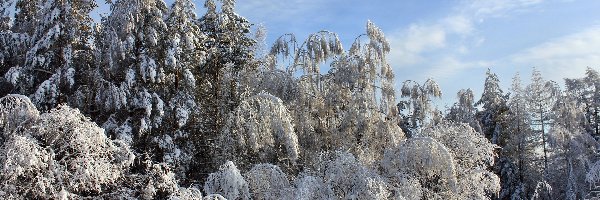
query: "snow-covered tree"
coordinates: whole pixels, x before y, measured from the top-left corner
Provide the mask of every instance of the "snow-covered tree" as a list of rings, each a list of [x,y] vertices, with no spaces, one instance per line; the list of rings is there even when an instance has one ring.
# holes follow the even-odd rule
[[[284,164],[287,169],[292,169],[299,158],[299,150],[298,139],[294,131],[289,112],[280,99],[267,93],[260,93],[241,102],[239,106],[229,119],[219,139],[219,145],[222,150],[221,154],[224,157],[217,157],[215,162],[225,159],[232,159],[239,163],[243,168],[250,167],[252,163],[260,162]]]
[[[477,113],[476,116],[481,124],[483,134],[493,143],[503,146],[506,142],[507,138],[507,134],[502,134],[506,128],[504,123],[506,119],[505,119],[508,108],[506,104],[508,96],[505,95],[499,84],[499,77],[488,69],[481,98],[475,103],[475,106],[481,106],[482,110]]]
[[[443,123],[434,127],[423,130],[421,135],[433,138],[443,144],[450,151],[453,156],[456,166],[459,195],[463,198],[468,199],[495,199],[500,190],[500,182],[499,177],[490,170],[494,164],[496,155],[495,151],[497,146],[491,143],[480,133],[476,131],[467,124]]]
[[[600,133],[600,76],[598,70],[594,70],[593,68],[588,68],[586,71],[586,76],[582,78],[576,79],[565,79],[566,91],[570,97],[574,97],[577,101],[577,106],[585,110],[585,117],[586,121],[584,125],[587,132],[593,135],[597,138]]]
[[[75,0],[71,1],[36,1],[37,8],[32,10],[35,21],[26,23],[31,23],[33,29],[30,33],[31,48],[28,49],[21,67],[14,65],[12,76],[17,76],[14,86],[18,93],[31,95],[33,102],[43,110],[48,110],[62,102],[69,102],[69,97],[83,80],[78,80],[76,74],[91,64],[87,58],[91,53],[88,42],[91,38],[91,26],[92,20],[89,14],[97,5],[92,1],[84,1]],[[26,4],[28,2],[20,2]]]
[[[13,16],[11,16],[10,8],[11,8],[15,5],[12,5],[16,2],[13,0],[4,0],[0,1],[0,31],[4,32],[11,29],[13,21]]]
[[[541,72],[534,68],[532,75],[531,83],[525,89],[525,95],[527,102],[527,106],[530,116],[530,125],[536,134],[541,135],[531,142],[539,143],[543,151],[543,166],[544,177],[546,171],[548,168],[548,158],[547,135],[549,127],[554,123],[551,116],[552,114],[552,108],[560,92],[556,83],[551,81],[545,81],[540,73]]]
[[[473,90],[469,89],[461,89],[457,94],[458,102],[453,105],[450,109],[446,117],[449,120],[462,123],[467,123],[472,127],[478,132],[482,132],[481,127],[479,121],[475,117],[477,110],[474,106]]]
[[[219,171],[210,174],[207,179],[204,186],[204,192],[208,195],[215,194],[219,194],[228,199],[251,199],[248,185],[241,173],[237,168],[233,162],[228,161],[219,167]]]
[[[236,109],[246,88],[243,74],[246,74],[255,70],[257,65],[253,58],[252,46],[255,42],[250,35],[250,22],[235,12],[235,0],[220,0],[220,10],[214,0],[206,0],[204,6],[207,11],[199,20],[200,31],[206,35],[207,39],[204,44],[206,51],[206,61],[201,64],[198,69],[201,75],[201,81],[198,85],[198,96],[200,109],[204,110],[204,117],[197,122],[200,133],[196,146],[211,147],[199,149],[197,163],[212,163],[212,156],[219,151],[214,151],[217,147],[216,141],[225,124],[230,113]],[[218,163],[213,163],[212,167],[202,169],[212,171]]]
[[[402,111],[407,110],[401,113],[402,120],[400,125],[405,133],[410,137],[418,135],[420,128],[427,126],[434,110],[431,103],[432,98],[441,98],[442,94],[440,87],[434,80],[429,79],[421,85],[421,84],[411,80],[404,81],[401,90],[401,98],[408,98],[408,100],[402,101],[398,104],[398,110]]]
[[[413,137],[395,147],[389,148],[385,153],[381,163],[384,173],[386,177],[407,177],[409,181],[412,179],[418,180],[422,195],[426,198],[450,198],[457,191],[457,174],[456,163],[451,152],[441,143],[432,138],[426,137]]]
[[[257,164],[249,171],[244,174],[245,179],[248,183],[249,188],[253,198],[260,199],[272,200],[283,199],[291,199],[293,192],[287,176],[278,166],[270,164]]]
[[[322,192],[327,192],[330,190],[334,198],[343,199],[388,199],[392,195],[388,184],[385,179],[369,168],[361,164],[351,153],[347,152],[335,151],[337,152],[326,153],[320,156],[321,162],[317,163],[318,174],[323,174],[323,183],[326,185],[327,189],[316,190]],[[327,194],[315,194],[316,197],[327,196]]]
[[[501,198],[518,198],[530,198],[537,184],[543,175],[543,155],[539,155],[540,134],[533,131],[531,126],[531,121],[526,93],[522,85],[518,72],[513,79],[512,85],[510,89],[511,93],[510,99],[508,102],[509,111],[507,119],[509,125],[506,129],[508,136],[508,141],[501,151],[502,165],[500,169],[500,174],[505,174],[514,176],[515,177],[503,176],[502,185]]]
[[[320,199],[329,199],[333,198],[333,192],[324,182],[323,178],[319,176],[311,175],[308,173],[301,173],[295,178],[294,183],[295,190],[292,197],[295,199],[303,200]]]
[[[118,140],[111,140],[107,138],[102,129],[81,114],[77,109],[61,106],[39,116],[27,97],[14,95],[10,95],[0,99],[6,107],[3,108],[3,125],[20,122],[20,127],[11,131],[6,125],[3,134],[5,140],[0,151],[0,161],[2,165],[2,175],[0,179],[3,198],[24,198],[58,198],[58,195],[67,194],[71,196],[95,196],[113,191],[120,186],[128,168],[132,165],[135,157],[127,145]]]

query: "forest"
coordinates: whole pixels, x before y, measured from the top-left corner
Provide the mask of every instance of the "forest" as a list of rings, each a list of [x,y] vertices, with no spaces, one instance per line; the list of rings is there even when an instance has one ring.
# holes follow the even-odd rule
[[[388,60],[390,45],[381,29],[374,22],[366,21],[365,33],[356,37],[349,49],[344,47],[335,32],[319,31],[299,39],[292,33],[280,36],[268,48],[265,40],[267,27],[255,25],[235,12],[235,0],[206,0],[203,5],[207,12],[198,15],[193,0],[176,0],[169,6],[162,0],[110,0],[110,13],[97,22],[89,15],[98,4],[92,0],[0,0],[0,199],[588,199],[600,196],[600,76],[598,68],[589,68],[578,78],[555,81],[545,79],[535,67],[524,85],[518,73],[508,88],[501,88],[499,77],[491,70],[486,71],[483,95],[476,97],[471,89],[448,91],[457,103],[442,111],[432,102],[442,97],[442,91],[434,79],[419,82],[396,76]],[[394,88],[397,79],[404,80],[401,88]]]

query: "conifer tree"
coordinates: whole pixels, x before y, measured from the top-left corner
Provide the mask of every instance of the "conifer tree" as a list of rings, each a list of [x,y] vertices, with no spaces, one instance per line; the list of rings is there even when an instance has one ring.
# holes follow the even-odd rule
[[[484,135],[493,143],[502,146],[505,144],[507,137],[504,133],[506,128],[504,123],[508,108],[506,104],[507,98],[500,86],[498,76],[489,69],[487,69],[483,92],[480,100],[475,103],[475,106],[481,106],[483,110],[477,112],[476,116],[481,124]]]

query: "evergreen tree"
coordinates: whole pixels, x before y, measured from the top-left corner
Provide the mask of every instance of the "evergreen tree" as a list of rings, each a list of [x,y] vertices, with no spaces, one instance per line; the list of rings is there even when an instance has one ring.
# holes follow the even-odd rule
[[[207,10],[206,14],[199,19],[199,28],[206,35],[207,40],[204,44],[207,52],[206,61],[199,68],[201,81],[199,85],[199,107],[205,112],[203,118],[198,123],[201,136],[197,138],[196,146],[202,146],[196,154],[196,167],[205,166],[204,174],[211,171],[223,161],[213,160],[212,156],[217,154],[217,146],[215,142],[219,134],[223,129],[228,116],[238,105],[242,99],[241,95],[245,89],[243,74],[254,71],[256,67],[251,49],[255,42],[249,35],[251,24],[244,18],[235,13],[235,0],[223,0],[219,11],[213,0],[206,0],[204,6]]]
[[[536,184],[539,173],[533,170],[532,166],[529,165],[533,163],[528,161],[535,159],[535,147],[531,141],[534,135],[529,124],[530,119],[526,107],[526,101],[524,91],[521,82],[518,72],[513,79],[510,90],[512,95],[507,103],[509,110],[507,123],[510,125],[506,130],[508,135],[508,140],[505,147],[501,150],[501,160],[499,161],[502,187],[500,198],[519,198],[526,199],[533,189],[531,184]]]
[[[507,101],[507,96],[503,94],[503,90],[500,88],[498,76],[494,73],[492,73],[489,68],[486,74],[486,78],[482,95],[479,101],[475,102],[475,106],[481,106],[483,110],[477,112],[476,116],[481,124],[483,133],[492,143],[504,146],[508,138],[506,134],[502,134],[506,128],[505,119],[506,121],[506,113],[508,112]]]
[[[482,132],[479,122],[475,119],[475,115],[477,111],[473,104],[473,93],[471,89],[461,89],[457,94],[458,102],[453,105],[450,109],[446,117],[448,119],[452,121],[469,124],[473,128],[478,132]]]
[[[60,103],[66,103],[70,101],[69,97],[84,80],[78,80],[77,75],[90,64],[87,59],[91,51],[88,42],[91,37],[91,27],[92,20],[89,14],[97,5],[92,1],[84,1],[75,0],[71,1],[42,1],[36,2],[38,10],[34,10],[34,16],[24,16],[27,12],[23,13],[23,17],[18,15],[16,21],[23,24],[15,24],[15,28],[19,29],[30,34],[31,48],[27,50],[23,65],[13,76],[18,75],[14,86],[17,93],[31,95],[33,102],[43,110],[48,110]],[[33,21],[33,27],[29,26],[30,21],[24,22],[20,20],[31,19],[38,19]],[[27,30],[27,28],[33,28],[34,32]],[[19,2],[29,5],[27,2]]]

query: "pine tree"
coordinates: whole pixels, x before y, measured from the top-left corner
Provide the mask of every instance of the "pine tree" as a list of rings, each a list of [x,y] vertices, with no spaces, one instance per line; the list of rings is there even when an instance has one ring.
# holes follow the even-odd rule
[[[482,132],[479,122],[475,119],[475,115],[477,111],[473,104],[473,93],[471,89],[461,89],[457,94],[458,102],[453,105],[447,115],[446,118],[452,121],[469,124],[473,128],[478,132]]]
[[[250,23],[244,18],[235,13],[235,0],[222,0],[221,9],[217,11],[217,6],[213,0],[206,0],[204,6],[207,10],[206,14],[199,19],[200,30],[206,35],[207,39],[205,46],[207,53],[206,61],[198,68],[202,79],[199,85],[199,108],[205,111],[204,116],[198,123],[201,136],[196,143],[196,146],[202,146],[196,154],[196,166],[209,166],[203,168],[209,171],[203,171],[204,175],[198,179],[204,179],[206,173],[212,171],[219,163],[211,158],[216,152],[217,145],[215,143],[219,132],[223,130],[228,114],[236,108],[242,99],[241,95],[245,87],[242,74],[256,70],[256,64],[253,60],[253,53],[251,49],[255,41],[249,37]]]
[[[527,103],[519,74],[517,73],[513,79],[510,90],[512,95],[507,103],[509,110],[507,121],[509,125],[506,130],[508,135],[508,140],[501,152],[502,160],[499,161],[500,168],[499,170],[502,175],[502,190],[500,194],[500,198],[528,198],[529,193],[534,189],[532,184],[536,184],[537,178],[540,174],[534,170],[529,161],[534,159],[535,153],[535,147],[531,141],[534,136],[530,126],[530,120],[526,106]]]
[[[482,95],[479,101],[475,102],[475,106],[482,106],[482,111],[477,112],[476,116],[481,124],[484,135],[493,143],[502,146],[506,143],[507,135],[501,133],[505,132],[506,126],[505,121],[507,111],[508,113],[508,108],[506,104],[508,96],[504,95],[499,83],[499,79],[497,75],[489,70],[486,73],[486,78]]]
[[[96,6],[95,2],[73,0],[75,1],[43,1],[35,2],[39,10],[23,10],[21,15],[17,15],[15,29],[30,34],[31,48],[27,50],[22,68],[18,69],[15,88],[18,93],[31,95],[33,102],[43,110],[48,110],[61,102],[66,103],[70,101],[68,97],[74,92],[82,80],[78,80],[76,74],[80,73],[83,68],[90,64],[85,59],[90,53],[89,42],[91,34],[91,26],[92,20],[89,14]],[[19,2],[19,5],[32,5],[27,2]],[[21,21],[30,18],[37,19],[33,21]],[[33,13],[35,16],[26,16]]]

